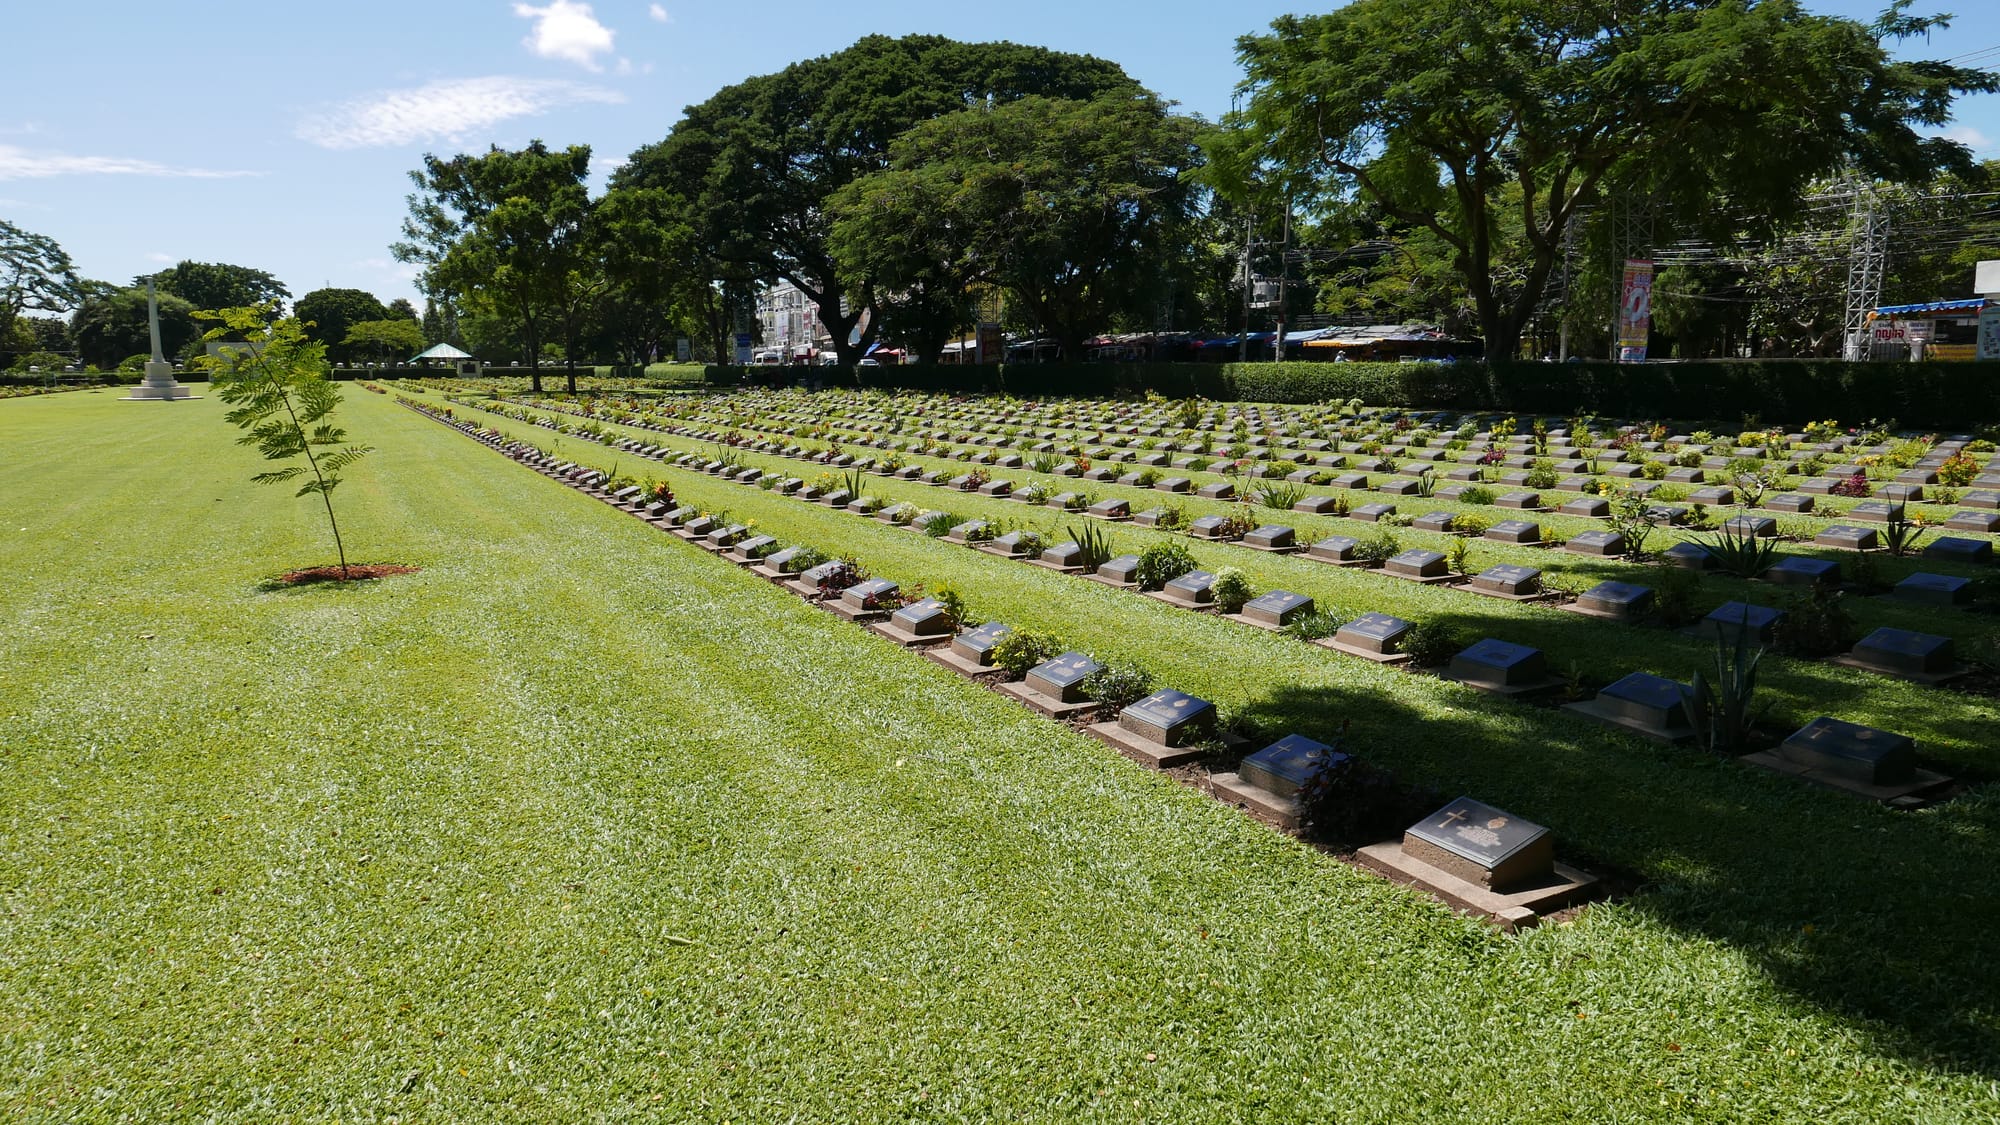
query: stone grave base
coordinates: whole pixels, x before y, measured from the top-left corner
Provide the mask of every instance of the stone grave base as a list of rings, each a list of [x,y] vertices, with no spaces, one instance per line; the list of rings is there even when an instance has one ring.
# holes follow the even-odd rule
[[[755,566],[760,560],[751,556],[746,555],[735,549],[731,548],[723,553],[723,557],[741,567],[748,568]]]
[[[1490,919],[1506,932],[1537,925],[1544,915],[1586,898],[1596,885],[1595,877],[1560,862],[1554,864],[1553,875],[1529,887],[1501,894],[1460,878],[1406,854],[1400,842],[1367,845],[1354,853],[1358,864],[1397,883],[1424,889],[1454,908]]]
[[[866,609],[854,606],[837,597],[831,597],[822,604],[824,608],[851,623],[864,624],[888,618],[892,611],[885,609]]]
[[[1809,767],[1784,759],[1774,750],[1746,755],[1740,760],[1821,786],[1857,795],[1876,802],[1904,807],[1915,807],[1926,803],[1925,796],[1950,784],[1951,779],[1941,774],[1921,769],[1915,770],[1910,781],[1894,785],[1877,785],[1840,775],[1824,769]]]
[[[1200,603],[1179,599],[1171,596],[1162,591],[1154,591],[1143,594],[1148,598],[1172,607],[1198,613],[1213,613],[1216,607],[1211,603]]]
[[[1643,615],[1636,617],[1612,611],[1600,610],[1584,606],[1579,602],[1570,602],[1555,607],[1562,611],[1592,618],[1626,624],[1633,624],[1643,619]]]
[[[817,601],[819,594],[818,587],[814,584],[806,582],[793,575],[784,584],[785,588],[810,601]],[[838,594],[836,592],[833,596],[837,598]]]
[[[1295,831],[1301,826],[1304,813],[1302,801],[1295,797],[1283,797],[1244,781],[1236,771],[1211,775],[1209,779],[1217,799],[1246,811],[1254,818],[1286,831]]]
[[[701,534],[689,532],[681,527],[674,527],[669,529],[674,535],[688,542],[697,542],[702,538]]]
[[[1935,673],[1912,672],[1891,668],[1857,659],[1850,654],[1839,654],[1826,658],[1827,662],[1837,665],[1925,686],[1935,686],[1962,678],[1973,672],[1971,666],[1964,664],[1955,665],[1950,671]]]
[[[1439,678],[1458,683],[1467,687],[1509,698],[1523,697],[1548,692],[1561,687],[1564,681],[1560,677],[1552,676],[1526,684],[1508,685],[1460,677],[1450,672],[1448,667],[1440,669],[1435,673]]]
[[[1465,577],[1454,573],[1431,576],[1405,575],[1386,568],[1382,569],[1385,575],[1405,581],[1426,585],[1440,585],[1465,582]]]
[[[1484,597],[1513,602],[1532,602],[1544,600],[1549,597],[1549,592],[1542,590],[1521,594],[1512,594],[1484,589],[1468,581],[1463,588],[1468,592]]]
[[[1137,590],[1139,585],[1135,582],[1126,582],[1115,580],[1099,574],[1092,573],[1084,576],[1087,580],[1101,584],[1114,589],[1129,590]]]
[[[950,644],[920,649],[922,653],[928,659],[964,676],[975,679],[999,674],[1002,670],[992,665],[983,665],[955,651]]]
[[[752,573],[774,583],[789,585],[794,578],[793,574],[776,569],[760,560],[749,568]]]
[[[1099,705],[1094,701],[1069,703],[1036,690],[1023,681],[1011,681],[998,685],[998,690],[1048,718],[1066,720],[1083,713],[1096,710]]]
[[[1356,657],[1380,664],[1392,664],[1407,663],[1410,658],[1406,653],[1384,653],[1372,651],[1338,641],[1333,638],[1314,639],[1310,643],[1342,654]]]
[[[1091,518],[1106,522],[1120,523],[1121,522],[1130,522],[1132,518],[1131,514],[1117,515],[1108,515],[1092,513],[1087,511],[1083,513]]]
[[[1138,763],[1152,769],[1163,770],[1195,762],[1203,756],[1202,750],[1194,747],[1172,747],[1153,741],[1125,728],[1115,721],[1096,723],[1086,728],[1087,733]]]
[[[1302,557],[1321,564],[1338,568],[1351,569],[1380,568],[1380,561],[1361,559],[1336,560],[1314,555],[1307,551]]]
[[[1265,553],[1284,555],[1298,553],[1305,549],[1301,546],[1297,545],[1277,547],[1269,546],[1261,546],[1238,540],[1238,544],[1247,548]]]
[[[1028,560],[1031,565],[1063,574],[1083,574],[1084,567],[1079,566],[1065,566],[1038,559]]]
[[[1284,626],[1252,618],[1242,613],[1217,615],[1223,619],[1275,633],[1280,632]]]
[[[1582,716],[1604,724],[1628,731],[1657,742],[1676,745],[1692,740],[1694,736],[1693,728],[1681,727],[1662,729],[1647,726],[1635,719],[1618,713],[1605,703],[1593,699],[1561,705],[1563,711]]]
[[[904,647],[909,648],[948,643],[952,638],[952,634],[918,634],[904,627],[892,616],[887,620],[868,625],[869,630]]]

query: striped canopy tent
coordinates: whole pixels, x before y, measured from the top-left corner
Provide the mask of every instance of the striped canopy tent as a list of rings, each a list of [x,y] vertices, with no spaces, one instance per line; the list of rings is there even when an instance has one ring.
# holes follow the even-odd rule
[[[1983,298],[1952,299],[1910,304],[1877,307],[1866,314],[1869,321],[1885,318],[1895,319],[1930,318],[1957,318],[1976,317],[1990,303]]]

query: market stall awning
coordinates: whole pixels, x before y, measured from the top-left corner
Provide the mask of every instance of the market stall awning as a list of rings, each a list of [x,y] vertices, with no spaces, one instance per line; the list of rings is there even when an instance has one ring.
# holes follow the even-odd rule
[[[1989,303],[1985,298],[1945,300],[1902,305],[1877,307],[1870,312],[1869,319],[1888,317],[1929,316],[1977,313]]]

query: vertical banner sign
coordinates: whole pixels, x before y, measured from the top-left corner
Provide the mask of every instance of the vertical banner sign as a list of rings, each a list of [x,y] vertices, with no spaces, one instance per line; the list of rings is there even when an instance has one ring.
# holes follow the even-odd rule
[[[997,364],[1004,361],[1004,340],[1000,326],[997,322],[988,321],[977,324],[977,364]]]
[[[1984,360],[2000,360],[2000,304],[1990,303],[1981,310],[1977,331],[1977,358]]]
[[[752,350],[752,334],[747,332],[740,332],[735,334],[734,340],[735,350],[735,364],[745,366],[750,365],[753,359]]]
[[[1627,260],[1624,266],[1618,325],[1618,353],[1620,362],[1636,362],[1645,360],[1649,339],[1651,294],[1655,264],[1649,260]]]

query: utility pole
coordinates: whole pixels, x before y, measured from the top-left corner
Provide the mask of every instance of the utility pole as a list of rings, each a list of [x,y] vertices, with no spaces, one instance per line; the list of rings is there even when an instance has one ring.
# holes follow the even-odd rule
[[[1277,293],[1276,329],[1273,342],[1274,354],[1273,362],[1282,362],[1284,358],[1285,321],[1289,266],[1289,246],[1292,212],[1291,200],[1288,195],[1283,222]]]
[[[1246,217],[1242,257],[1242,280],[1243,300],[1241,326],[1239,334],[1239,362],[1247,362],[1247,346],[1254,285],[1251,258],[1254,217]]]

